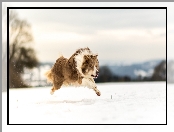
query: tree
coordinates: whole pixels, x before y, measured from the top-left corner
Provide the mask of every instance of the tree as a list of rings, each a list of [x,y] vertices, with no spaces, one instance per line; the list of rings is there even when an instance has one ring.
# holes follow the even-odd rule
[[[166,61],[162,61],[160,64],[155,67],[154,72],[151,78],[152,81],[166,81]]]
[[[30,46],[33,39],[33,37],[31,31],[31,27],[29,23],[25,20],[20,20],[16,12],[12,10],[10,10],[9,15],[9,83],[10,87],[27,87],[27,86],[23,80],[21,75],[23,74],[25,68],[29,68],[30,69],[37,66],[38,64],[38,59],[36,58],[36,54],[33,48]]]
[[[119,76],[112,73],[108,66],[101,66],[99,71],[100,71],[99,75],[97,79],[95,79],[95,82],[98,82],[96,83],[101,82],[130,82],[131,80],[132,79],[128,76]]]

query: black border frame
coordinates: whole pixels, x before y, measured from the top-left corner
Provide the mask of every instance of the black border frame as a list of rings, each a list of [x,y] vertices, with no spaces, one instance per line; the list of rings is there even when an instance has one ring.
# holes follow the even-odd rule
[[[167,7],[7,7],[7,77],[8,75],[7,80],[7,125],[167,125]],[[11,9],[165,9],[166,11],[166,123],[164,124],[10,124],[9,121],[9,10]]]

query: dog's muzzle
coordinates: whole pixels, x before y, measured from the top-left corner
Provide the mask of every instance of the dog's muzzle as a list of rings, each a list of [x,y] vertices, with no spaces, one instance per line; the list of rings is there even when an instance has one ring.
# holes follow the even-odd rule
[[[90,75],[94,78],[97,78],[99,74],[99,71],[97,71],[95,77],[94,75]]]

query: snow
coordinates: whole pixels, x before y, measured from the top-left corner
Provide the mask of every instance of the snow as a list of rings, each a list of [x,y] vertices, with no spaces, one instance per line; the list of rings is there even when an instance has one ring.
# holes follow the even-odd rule
[[[166,86],[165,82],[145,82],[143,83],[111,83],[97,84],[98,88],[101,92],[101,96],[97,96],[93,90],[86,88],[82,88],[66,87],[59,89],[61,90],[56,91],[54,95],[49,94],[51,87],[46,87],[22,89],[9,89],[9,123],[12,124],[85,124],[144,124],[165,124],[166,122]],[[69,131],[73,130],[78,131],[81,129],[84,129],[81,131],[95,131],[93,130],[102,131],[113,131],[117,130],[122,131],[127,131],[131,128],[135,127],[133,128],[136,130],[148,131],[150,128],[154,130],[162,131],[166,131],[166,125],[164,125],[157,129],[155,126],[151,126],[147,127],[143,126],[100,126],[80,126],[76,127],[72,126],[50,126],[40,126],[40,130],[44,131],[48,131],[53,128],[58,131]],[[7,95],[5,91],[2,94],[2,119],[3,131],[15,131],[14,129],[19,132],[24,130],[27,131],[33,131],[31,126],[24,127],[20,126],[7,126]],[[173,95],[174,93],[173,84],[168,85],[168,116],[168,126],[173,127],[172,122],[174,118],[174,104]],[[33,127],[35,130],[36,126]]]

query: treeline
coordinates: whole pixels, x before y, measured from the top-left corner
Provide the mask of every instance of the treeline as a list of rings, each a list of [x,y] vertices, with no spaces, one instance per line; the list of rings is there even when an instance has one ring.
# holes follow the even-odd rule
[[[101,66],[100,68],[100,72],[98,78],[94,80],[96,81],[94,82],[120,82],[131,81],[131,78],[128,76],[122,76],[124,77],[118,76],[113,74],[107,66]]]
[[[120,76],[113,74],[110,70],[108,66],[101,66],[100,69],[100,73],[97,79],[95,79],[95,82],[99,83],[100,82],[124,82],[139,81],[166,81],[166,61],[162,61],[161,63],[154,68],[154,72],[151,77],[146,77],[138,76],[137,78],[133,79],[131,77],[127,76]]]

